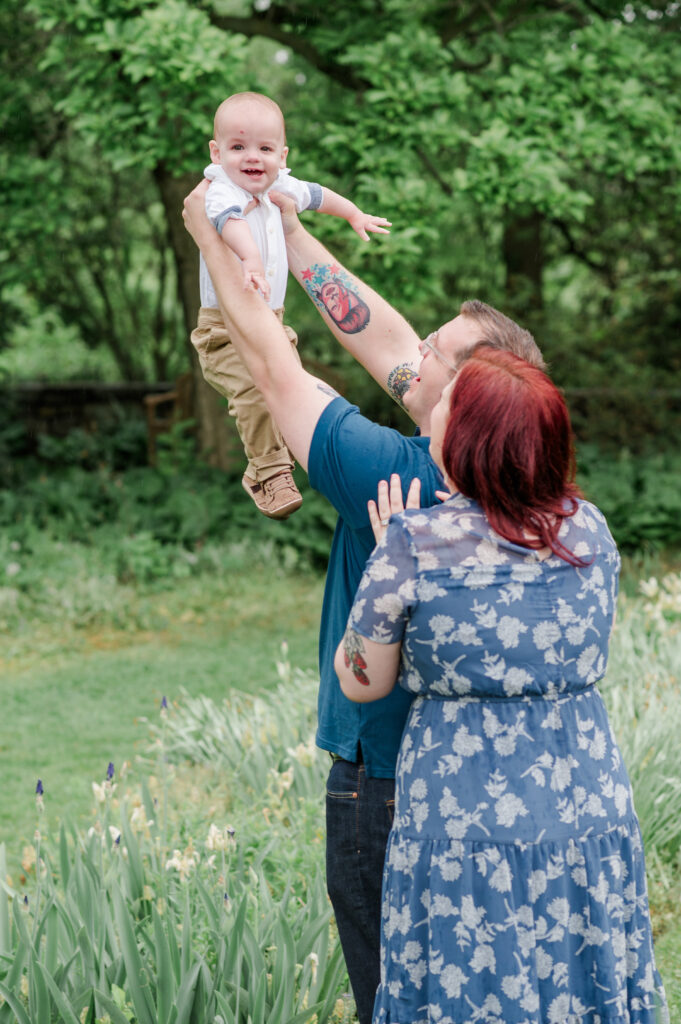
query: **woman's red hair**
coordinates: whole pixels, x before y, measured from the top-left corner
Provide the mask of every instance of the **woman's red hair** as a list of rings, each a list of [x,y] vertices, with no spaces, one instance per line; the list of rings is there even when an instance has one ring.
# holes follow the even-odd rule
[[[481,345],[461,364],[452,390],[450,412],[442,447],[443,464],[448,476],[461,493],[478,501],[493,529],[508,541],[534,549],[547,547],[573,565],[586,565],[557,539],[563,519],[574,514],[580,493],[575,483],[575,462],[572,430],[568,411],[562,394],[543,371],[511,353]]]

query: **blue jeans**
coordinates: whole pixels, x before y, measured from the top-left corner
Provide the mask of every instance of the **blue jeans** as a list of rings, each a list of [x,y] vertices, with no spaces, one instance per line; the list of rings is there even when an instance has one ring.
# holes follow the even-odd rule
[[[326,855],[327,887],[333,908],[360,1024],[371,1024],[375,996],[380,978],[380,933],[382,876],[387,840],[394,814],[394,779],[367,778],[364,765],[337,759],[328,775],[326,805],[327,839]]]

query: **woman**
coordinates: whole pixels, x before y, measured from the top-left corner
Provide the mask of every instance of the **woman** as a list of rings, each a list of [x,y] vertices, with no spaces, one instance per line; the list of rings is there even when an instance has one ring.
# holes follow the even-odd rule
[[[415,696],[398,760],[395,819],[386,857],[382,919],[382,970],[373,1023],[432,1024],[647,1024],[668,1019],[663,989],[654,961],[641,838],[628,780],[596,683],[603,676],[615,610],[620,559],[602,514],[578,495],[569,418],[561,395],[544,373],[510,354],[482,347],[463,363],[432,415],[431,450],[453,493],[442,505],[425,510],[413,508],[393,518],[366,568],[335,663],[343,689],[354,701],[376,700],[391,690],[396,680]],[[383,490],[379,504],[383,514],[389,505]]]

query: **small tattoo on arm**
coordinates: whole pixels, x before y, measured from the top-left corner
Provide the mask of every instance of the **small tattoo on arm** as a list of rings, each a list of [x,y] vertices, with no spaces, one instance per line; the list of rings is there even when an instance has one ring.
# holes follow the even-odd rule
[[[321,380],[317,382],[317,389],[321,392],[329,396],[334,397],[338,397],[339,393],[332,387]]]
[[[389,394],[404,408],[404,404],[402,400],[404,395],[408,389],[412,380],[417,376],[416,371],[410,363],[406,363],[396,366],[390,373],[387,380],[387,389]]]
[[[339,264],[333,263],[329,265],[316,264],[306,269],[302,275],[302,284],[319,310],[326,313],[341,331],[352,334],[361,332],[370,322],[370,308],[360,297],[356,289],[357,285]]]
[[[347,629],[344,639],[344,662],[346,666],[351,669],[355,678],[361,685],[368,686],[370,681],[366,673],[367,664],[364,655],[364,645],[361,636],[351,629]]]

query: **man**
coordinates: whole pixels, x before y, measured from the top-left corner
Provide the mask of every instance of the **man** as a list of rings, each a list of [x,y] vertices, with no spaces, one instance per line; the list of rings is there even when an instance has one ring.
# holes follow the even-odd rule
[[[460,314],[422,342],[402,316],[370,288],[344,268],[299,224],[291,203],[280,197],[286,242],[290,270],[307,291],[332,333],[392,397],[400,402],[420,430],[420,436],[404,437],[397,431],[370,422],[320,380],[305,372],[277,319],[255,292],[244,290],[240,267],[204,216],[204,182],[185,200],[185,222],[203,254],[234,344],[262,394],[292,453],[308,472],[311,485],[327,497],[339,513],[330,555],[320,628],[320,681],[317,744],[334,758],[327,784],[327,884],[361,1024],[370,1024],[379,977],[381,884],[385,849],[392,818],[396,756],[411,697],[398,687],[385,699],[369,704],[354,704],[343,696],[332,664],[366,560],[375,545],[366,502],[376,498],[379,481],[397,472],[405,489],[415,476],[421,479],[421,505],[433,505],[443,481],[428,451],[430,414],[463,355],[482,342],[509,349],[541,365],[541,355],[529,333],[481,302],[465,303]],[[204,376],[220,392],[223,388],[220,345],[209,340],[198,348]],[[328,285],[334,284],[353,296],[353,308],[365,308],[361,325],[349,323],[330,306]]]

